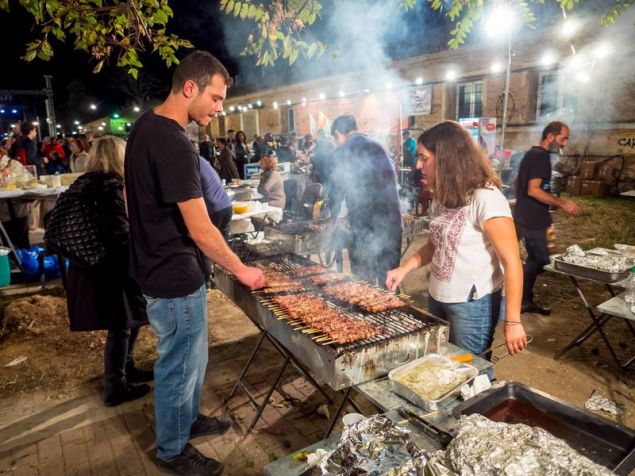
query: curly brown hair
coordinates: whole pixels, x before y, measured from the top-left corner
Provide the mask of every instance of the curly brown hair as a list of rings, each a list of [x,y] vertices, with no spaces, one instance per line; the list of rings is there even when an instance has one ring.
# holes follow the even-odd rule
[[[458,208],[467,205],[477,189],[492,186],[501,187],[501,181],[492,168],[486,156],[464,127],[453,121],[444,121],[425,131],[419,137],[417,143],[424,147],[435,156],[435,170],[434,199],[447,208]]]

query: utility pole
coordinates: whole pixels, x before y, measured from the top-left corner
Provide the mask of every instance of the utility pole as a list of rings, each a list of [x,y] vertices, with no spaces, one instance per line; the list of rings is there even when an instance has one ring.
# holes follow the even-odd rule
[[[53,76],[49,75],[44,75],[46,86],[45,90],[44,90],[46,97],[45,101],[47,117],[47,121],[49,132],[49,136],[53,139],[57,137],[57,126],[55,114],[53,94],[52,81]]]

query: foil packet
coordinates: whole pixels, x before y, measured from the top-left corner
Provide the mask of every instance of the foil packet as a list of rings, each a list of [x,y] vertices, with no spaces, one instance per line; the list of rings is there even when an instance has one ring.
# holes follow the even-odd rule
[[[456,428],[457,434],[445,450],[435,453],[427,463],[426,474],[437,475],[488,476],[497,476],[502,474],[509,476],[577,475],[582,476],[608,476],[614,474],[608,469],[593,462],[568,446],[565,442],[542,429],[521,424],[510,424],[494,422],[481,415],[475,414],[460,419]]]
[[[599,248],[584,252],[578,245],[574,245],[567,248],[567,253],[561,256],[562,260],[571,264],[599,270],[612,273],[618,273],[629,269],[635,265],[635,259],[620,255],[610,254],[605,250],[601,253]]]
[[[393,421],[382,415],[376,415],[344,429],[338,445],[329,458],[319,463],[322,476],[331,476],[342,475],[351,476],[355,475],[374,476],[422,476],[427,460],[425,455],[412,440],[407,429],[397,426]]]
[[[610,400],[602,395],[598,392],[594,390],[590,398],[586,401],[585,406],[586,409],[594,411],[603,411],[617,416],[623,413],[622,409],[618,405],[616,402]]]

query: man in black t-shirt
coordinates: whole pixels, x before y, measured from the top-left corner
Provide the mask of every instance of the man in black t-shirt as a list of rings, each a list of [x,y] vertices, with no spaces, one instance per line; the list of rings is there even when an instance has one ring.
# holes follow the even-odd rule
[[[569,137],[569,127],[562,122],[554,121],[547,125],[543,131],[540,145],[532,147],[523,157],[518,174],[517,183],[517,199],[515,207],[514,216],[520,235],[524,240],[527,253],[527,258],[524,267],[524,275],[522,304],[521,309],[523,313],[530,312],[545,315],[550,314],[550,309],[539,306],[534,301],[533,289],[537,276],[543,272],[543,267],[550,262],[547,246],[547,230],[552,222],[549,210],[549,205],[561,208],[569,215],[577,215],[580,211],[578,205],[571,201],[558,198],[550,194],[551,172],[550,152],[556,152],[567,144]]]
[[[238,280],[251,288],[264,286],[264,278],[261,270],[244,265],[228,247],[218,229],[212,225],[203,199],[198,157],[183,128],[192,121],[205,128],[212,117],[221,112],[230,78],[222,64],[208,52],[195,51],[182,60],[174,72],[171,92],[165,101],[139,118],[131,130],[126,150],[125,169],[126,193],[130,225],[131,247],[131,270],[147,299],[147,312],[150,323],[158,337],[154,397],[158,466],[175,474],[222,474],[222,464],[202,454],[187,441],[197,436],[222,433],[231,425],[228,417],[207,417],[198,413],[200,398],[208,357],[208,340],[204,261],[201,252],[217,264],[232,272]]]

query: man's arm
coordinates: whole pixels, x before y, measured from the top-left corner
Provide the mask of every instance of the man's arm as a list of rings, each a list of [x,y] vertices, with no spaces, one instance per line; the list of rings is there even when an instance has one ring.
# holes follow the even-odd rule
[[[568,215],[576,215],[580,213],[581,209],[575,202],[558,198],[543,190],[541,186],[542,182],[542,178],[534,178],[529,180],[528,185],[528,190],[527,194],[531,197],[545,204],[555,206],[563,209]]]
[[[265,282],[261,269],[245,266],[240,260],[230,249],[225,242],[219,230],[211,222],[203,198],[197,198],[177,203],[190,235],[200,249],[214,262],[230,271],[243,283],[253,289],[264,286]]]

